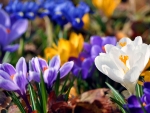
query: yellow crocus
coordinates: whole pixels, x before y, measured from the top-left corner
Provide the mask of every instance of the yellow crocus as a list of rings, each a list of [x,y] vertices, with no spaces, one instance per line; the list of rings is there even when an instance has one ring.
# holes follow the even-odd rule
[[[84,24],[83,28],[86,29],[88,29],[89,28],[90,18],[89,14],[87,12],[82,18],[82,20]]]
[[[52,47],[47,47],[44,51],[45,56],[46,60],[50,59],[54,56],[56,55],[60,55],[61,63],[62,64],[63,64],[68,61],[68,59],[71,57],[75,57],[76,59],[82,50],[84,41],[82,34],[77,34],[73,32],[72,32],[70,36],[70,39],[68,40],[61,38],[59,40],[57,45],[53,44]]]
[[[119,4],[121,0],[92,0],[93,5],[97,8],[103,11],[106,16],[110,17],[113,13],[116,8]]]
[[[147,70],[150,66],[150,58],[149,61],[146,66],[144,70],[141,74],[141,76],[145,77],[144,78],[144,82],[150,82],[150,71],[148,70]],[[143,85],[143,82],[142,81],[138,81],[138,84]]]

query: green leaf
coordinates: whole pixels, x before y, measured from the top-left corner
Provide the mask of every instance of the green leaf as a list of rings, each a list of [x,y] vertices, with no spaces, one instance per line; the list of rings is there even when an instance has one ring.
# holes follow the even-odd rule
[[[42,100],[43,112],[43,113],[47,113],[47,93],[44,81],[42,72],[41,71],[40,77],[41,81],[40,82],[40,87]]]
[[[65,100],[67,101],[69,96],[70,91],[73,85],[74,85],[75,77],[74,77],[72,81],[71,81],[68,89],[65,96]]]
[[[69,76],[68,74],[63,85],[61,91],[61,95],[63,93],[66,86],[66,84],[69,78]]]
[[[13,102],[17,105],[21,112],[22,113],[26,113],[25,110],[22,105],[18,98],[14,92],[7,92],[10,97],[12,98]]]
[[[122,112],[122,113],[126,113],[126,112],[123,107],[123,104],[116,99],[111,97],[110,97],[112,102],[116,103]]]
[[[123,100],[125,99],[112,87],[109,83],[105,82],[107,86],[111,89],[116,100],[117,99],[120,103],[124,104],[127,103]]]
[[[57,77],[56,80],[54,87],[55,93],[57,97],[59,95],[59,91],[60,81],[60,72],[59,72]]]
[[[143,93],[143,89],[141,85],[137,84],[136,85],[136,89],[135,87],[136,91],[136,96],[141,97],[142,97]]]
[[[34,91],[32,86],[29,82],[28,86],[30,95],[30,97],[32,105],[32,110],[34,110],[32,111],[37,110],[35,99],[36,97],[35,91]]]

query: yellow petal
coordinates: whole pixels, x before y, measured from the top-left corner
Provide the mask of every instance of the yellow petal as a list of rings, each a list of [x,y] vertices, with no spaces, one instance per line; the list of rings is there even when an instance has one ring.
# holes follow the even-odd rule
[[[51,59],[53,56],[58,55],[58,51],[50,47],[47,47],[44,51],[45,56],[46,60]]]
[[[145,83],[146,82],[150,82],[150,72],[149,75],[145,75],[144,78]]]
[[[99,9],[101,9],[104,13],[105,15],[109,17],[110,16],[111,16],[116,8],[119,4],[121,0],[92,0],[93,5]]]
[[[86,29],[90,28],[89,27],[90,17],[88,13],[86,14],[82,17],[82,20],[84,24],[83,28]]]
[[[144,67],[144,71],[150,67],[150,58],[145,68]]]
[[[150,75],[150,71],[145,71],[141,73],[141,77],[142,76]]]

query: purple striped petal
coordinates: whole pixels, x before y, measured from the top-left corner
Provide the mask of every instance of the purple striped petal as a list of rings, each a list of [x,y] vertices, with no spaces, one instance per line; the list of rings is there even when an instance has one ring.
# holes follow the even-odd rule
[[[0,44],[2,47],[6,46],[7,42],[8,34],[7,36],[6,28],[0,24]]]
[[[51,67],[56,69],[57,71],[60,67],[60,62],[61,64],[60,58],[61,57],[57,55],[55,56],[51,59],[51,60],[49,64],[50,69]]]
[[[32,81],[40,82],[40,73],[32,71],[29,71],[29,73],[28,80],[30,81],[34,80]]]
[[[2,50],[6,51],[13,52],[17,50],[19,48],[19,44],[14,44],[16,45],[9,45],[3,48],[5,49]]]
[[[46,61],[47,60],[45,60],[41,58],[37,58],[39,59],[39,63],[42,70],[43,72],[44,69],[48,67],[48,65]]]
[[[0,70],[0,76],[4,79],[12,81],[9,74],[4,71]]]
[[[20,37],[24,32],[25,34],[25,32],[27,29],[28,25],[28,21],[26,20],[19,20],[17,21],[16,21],[12,27],[11,31],[9,35],[9,41],[8,39],[9,43],[10,43],[18,38],[20,38]]]
[[[26,87],[25,89],[27,82],[27,81],[22,72],[17,73],[15,74],[13,79],[14,83],[18,86],[22,94],[24,94],[26,91]]]
[[[72,61],[68,62],[67,62],[64,64],[63,65],[60,69],[59,72],[60,70],[60,78],[62,78],[68,74],[71,70],[73,68],[74,62]]]
[[[0,9],[0,24],[8,28],[10,27],[10,20],[9,16],[4,10]]]
[[[18,61],[16,65],[16,72],[20,72],[18,73],[22,72],[25,78],[27,74],[27,67],[25,59],[22,57],[18,60]]]
[[[18,86],[15,85],[12,81],[0,78],[0,88],[2,88],[9,91],[14,91],[19,89]]]
[[[51,68],[47,69],[44,73],[44,79],[45,83],[47,83],[50,87],[56,79],[57,77],[57,70],[54,68]]]
[[[9,74],[9,76],[14,75],[16,72],[15,68],[10,64],[8,63],[4,63],[3,62],[2,67],[1,69]]]

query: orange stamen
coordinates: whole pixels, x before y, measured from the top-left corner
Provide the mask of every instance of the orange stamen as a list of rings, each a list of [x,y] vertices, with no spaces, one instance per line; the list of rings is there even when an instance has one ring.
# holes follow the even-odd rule
[[[9,33],[10,33],[10,29],[6,29],[6,32]]]
[[[126,56],[121,55],[119,58],[126,66],[126,62],[129,58],[130,57]]]
[[[121,42],[118,44],[122,47],[124,47],[126,44],[126,42]]]
[[[85,58],[83,57],[82,57],[80,58],[82,62]]]
[[[146,103],[145,102],[141,105],[146,106]]]
[[[15,75],[11,75],[10,77],[13,81],[14,76]]]
[[[102,48],[103,52],[106,52],[105,47],[103,45]]]
[[[43,72],[48,69],[48,67],[44,67],[43,70]]]

